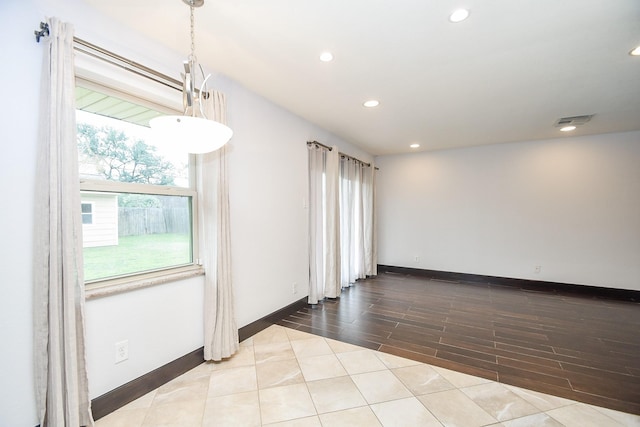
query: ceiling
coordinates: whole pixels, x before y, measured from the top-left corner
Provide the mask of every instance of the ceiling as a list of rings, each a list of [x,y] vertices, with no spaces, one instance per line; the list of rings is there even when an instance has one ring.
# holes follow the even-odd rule
[[[322,127],[374,155],[412,152],[408,145],[418,143],[418,151],[635,130],[640,130],[640,56],[629,56],[629,51],[640,44],[640,0],[321,0],[206,0],[204,7],[195,9],[196,33],[196,54],[201,62],[290,111]],[[189,8],[180,0],[83,0],[100,11],[175,50],[189,54]],[[596,114],[589,122],[566,134],[553,125],[560,117]],[[453,24],[447,19],[452,11],[463,6],[471,12],[467,20]],[[333,52],[334,60],[324,64],[318,55],[326,50]],[[370,98],[381,101],[377,108],[366,108],[361,104]]]

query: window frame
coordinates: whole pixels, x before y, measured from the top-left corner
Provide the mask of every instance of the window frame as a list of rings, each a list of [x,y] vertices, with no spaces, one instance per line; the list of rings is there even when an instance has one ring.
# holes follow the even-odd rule
[[[89,226],[94,224],[93,220],[94,208],[94,203],[92,202],[81,202],[81,214],[82,224],[84,226]],[[82,208],[85,204],[86,205],[90,207],[90,211],[85,213],[82,209]],[[85,216],[87,216],[90,218],[90,222],[85,222]]]
[[[87,296],[103,295],[106,289],[107,294],[116,293],[133,288],[144,287],[197,275],[205,274],[199,256],[198,193],[197,189],[196,170],[197,166],[195,154],[188,154],[188,171],[189,187],[184,187],[124,182],[83,178],[80,179],[80,192],[121,194],[126,193],[165,196],[176,196],[189,197],[191,201],[191,249],[192,259],[191,263],[99,279],[83,282],[88,292]],[[137,95],[113,88],[103,83],[97,83],[77,76],[75,85],[93,90],[169,114],[182,114],[179,111],[153,102],[148,94]]]

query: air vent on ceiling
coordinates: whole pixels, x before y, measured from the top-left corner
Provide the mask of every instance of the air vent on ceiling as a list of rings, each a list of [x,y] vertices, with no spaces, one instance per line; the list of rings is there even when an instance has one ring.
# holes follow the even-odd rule
[[[589,115],[585,115],[561,118],[556,121],[555,125],[556,127],[575,126],[579,126],[589,122],[594,115],[593,114]]]

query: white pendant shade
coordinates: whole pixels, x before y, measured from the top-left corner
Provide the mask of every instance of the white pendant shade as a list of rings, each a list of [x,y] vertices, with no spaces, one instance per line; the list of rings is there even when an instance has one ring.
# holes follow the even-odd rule
[[[158,141],[162,143],[177,147],[189,153],[193,153],[197,154],[210,152],[219,149],[229,141],[233,134],[232,129],[218,122],[198,117],[186,116],[177,116],[162,116],[151,119],[149,123]]]
[[[205,0],[183,0],[190,8],[191,38],[191,53],[187,61],[183,62],[184,71],[183,76],[183,104],[185,115],[181,116],[174,115],[157,117],[150,120],[149,124],[153,132],[157,144],[168,148],[198,154],[214,151],[220,148],[228,142],[233,135],[233,131],[225,125],[219,122],[207,119],[204,109],[204,100],[208,98],[209,92],[206,85],[207,81],[211,75],[205,77],[203,69],[197,63],[195,51],[194,8],[202,6]],[[196,84],[199,69],[204,80],[200,83]]]

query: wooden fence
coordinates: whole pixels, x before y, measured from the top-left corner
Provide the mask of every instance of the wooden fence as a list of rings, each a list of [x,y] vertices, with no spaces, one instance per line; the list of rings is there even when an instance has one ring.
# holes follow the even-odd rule
[[[136,235],[172,233],[189,233],[191,228],[190,223],[190,215],[187,208],[151,208],[129,207],[119,207],[118,229],[120,237]]]

